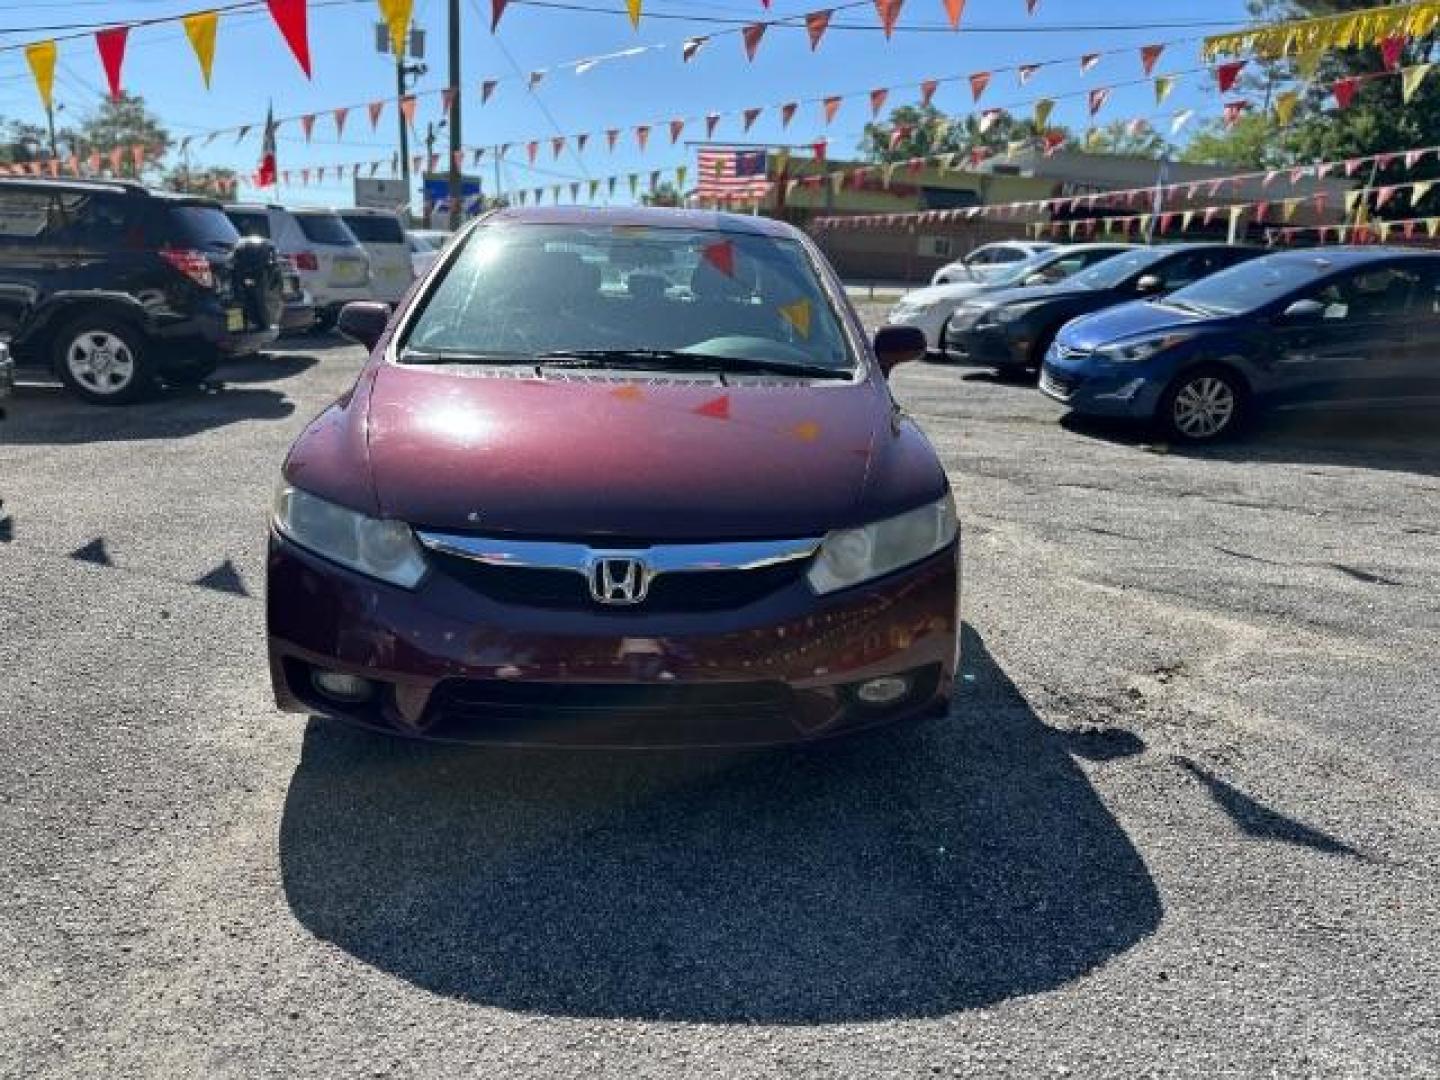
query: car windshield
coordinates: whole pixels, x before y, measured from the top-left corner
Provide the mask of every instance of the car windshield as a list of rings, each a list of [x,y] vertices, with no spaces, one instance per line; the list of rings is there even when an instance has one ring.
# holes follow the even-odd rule
[[[294,215],[305,238],[314,243],[353,246],[357,243],[353,234],[342,219],[337,214],[325,214],[306,213]]]
[[[1256,310],[1334,270],[1334,262],[1322,256],[1281,255],[1249,261],[1205,278],[1172,294],[1164,300],[1166,304],[1222,314],[1236,314]]]
[[[1147,248],[1133,251],[1107,259],[1076,275],[1069,280],[1074,284],[1089,289],[1103,289],[1116,287],[1132,276],[1164,258],[1169,252],[1162,248]]]
[[[1061,261],[1056,252],[1045,251],[1034,254],[1017,263],[1008,264],[992,273],[988,279],[991,284],[1002,285],[1017,285],[1033,274],[1045,270],[1052,264]]]
[[[382,214],[372,215],[343,215],[343,220],[353,235],[362,242],[392,244],[401,245],[407,242],[404,232],[397,218]]]
[[[739,232],[599,225],[499,224],[472,233],[437,287],[430,293],[403,346],[429,361],[446,354],[480,358],[568,354],[682,352],[690,356],[848,371],[855,365],[840,321],[803,246],[798,241]]]

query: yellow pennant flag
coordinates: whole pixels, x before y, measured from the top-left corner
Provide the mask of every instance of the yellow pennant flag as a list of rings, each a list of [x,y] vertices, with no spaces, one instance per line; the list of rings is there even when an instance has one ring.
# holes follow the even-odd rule
[[[1407,104],[1411,101],[1433,65],[1427,63],[1404,68],[1401,73],[1402,95],[1403,102]]]
[[[1428,238],[1435,239],[1440,232],[1440,217],[1433,217],[1426,220],[1426,227]]]
[[[26,57],[43,103],[47,111],[51,109],[55,69],[57,57],[57,46],[54,40],[47,40],[27,45],[25,49]]]
[[[1302,200],[1297,198],[1283,200],[1283,218],[1287,223],[1293,220],[1298,210]]]
[[[628,13],[633,28],[638,30],[638,26],[642,11],[642,4],[643,0],[626,0]]]
[[[810,301],[803,298],[793,303],[780,306],[778,310],[780,315],[804,338],[808,338],[810,334],[811,320],[811,308]]]
[[[1431,189],[1434,185],[1435,181],[1432,180],[1416,181],[1411,188],[1411,199],[1412,207],[1417,205]]]
[[[185,16],[182,20],[185,32],[191,44],[201,68],[203,80],[208,90],[210,86],[219,16],[217,11],[207,10]]]
[[[1354,213],[1356,206],[1359,201],[1365,194],[1365,189],[1354,189],[1346,192],[1344,196],[1344,202],[1347,215]]]
[[[1093,149],[1100,145],[1103,137],[1102,131],[1097,128],[1091,128],[1086,135],[1086,142],[1087,148]]]
[[[1163,104],[1173,90],[1175,81],[1174,77],[1162,75],[1158,77],[1154,80],[1154,85],[1156,104]]]
[[[398,58],[406,54],[406,41],[413,8],[413,0],[378,0],[381,15],[388,29],[393,53]]]
[[[1035,101],[1034,108],[1034,123],[1037,129],[1044,130],[1048,125],[1055,104],[1053,100],[1048,98]]]
[[[1307,80],[1313,79],[1318,71],[1319,65],[1323,58],[1326,50],[1322,49],[1313,49],[1297,55],[1294,61],[1297,75],[1301,78]]]
[[[1386,221],[1380,221],[1378,225],[1379,236],[1382,243],[1387,241],[1391,228],[1390,222]]]
[[[1181,232],[1188,232],[1195,218],[1196,212],[1192,210],[1188,210],[1183,213],[1182,217]]]
[[[1289,126],[1300,98],[1299,92],[1292,90],[1286,90],[1277,95],[1274,105],[1274,109],[1277,121],[1281,127]]]

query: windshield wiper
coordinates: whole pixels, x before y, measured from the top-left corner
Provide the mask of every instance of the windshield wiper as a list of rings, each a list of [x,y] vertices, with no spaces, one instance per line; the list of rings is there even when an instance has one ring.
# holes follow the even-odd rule
[[[701,370],[766,373],[815,378],[850,379],[853,371],[818,365],[663,349],[572,349],[542,353],[537,357],[542,367],[608,368],[644,366],[648,368],[680,368],[684,370]]]
[[[408,348],[401,351],[398,358],[401,363],[421,365],[466,364],[523,364],[528,362],[529,358],[527,354],[517,353],[492,353],[443,350],[424,350]]]

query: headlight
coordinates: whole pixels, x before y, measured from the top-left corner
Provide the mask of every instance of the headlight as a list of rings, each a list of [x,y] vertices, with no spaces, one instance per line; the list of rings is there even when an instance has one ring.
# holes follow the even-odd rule
[[[296,544],[360,573],[406,588],[413,588],[426,573],[425,560],[409,526],[399,521],[372,518],[327,501],[283,482],[275,499],[274,524],[281,533]]]
[[[1191,339],[1194,335],[1190,333],[1176,333],[1104,346],[1095,350],[1095,355],[1110,362],[1133,363],[1142,362],[1162,351],[1171,348]]]
[[[948,492],[940,500],[892,518],[859,528],[835,531],[827,535],[807,576],[810,587],[816,594],[826,594],[877,578],[922,559],[945,547],[955,538],[958,526],[952,495]]]
[[[986,308],[981,314],[976,325],[983,326],[1003,325],[1014,322],[1028,314],[1040,306],[1039,303],[1020,303]]]

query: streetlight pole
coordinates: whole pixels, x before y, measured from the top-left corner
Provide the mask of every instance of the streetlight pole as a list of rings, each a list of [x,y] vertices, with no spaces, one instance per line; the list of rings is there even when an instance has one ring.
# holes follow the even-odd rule
[[[403,189],[406,194],[406,217],[408,220],[411,204],[411,184],[407,124],[405,114],[401,104],[407,92],[406,81],[407,68],[404,53],[396,55],[397,91],[397,100],[396,105],[399,134],[399,151],[400,167]]]
[[[463,218],[461,186],[462,135],[461,124],[461,68],[460,5],[459,0],[449,0],[448,11],[449,25],[448,60],[449,64],[450,112],[448,119],[450,130],[450,156],[448,179],[449,205],[449,226],[452,231],[457,230]]]

